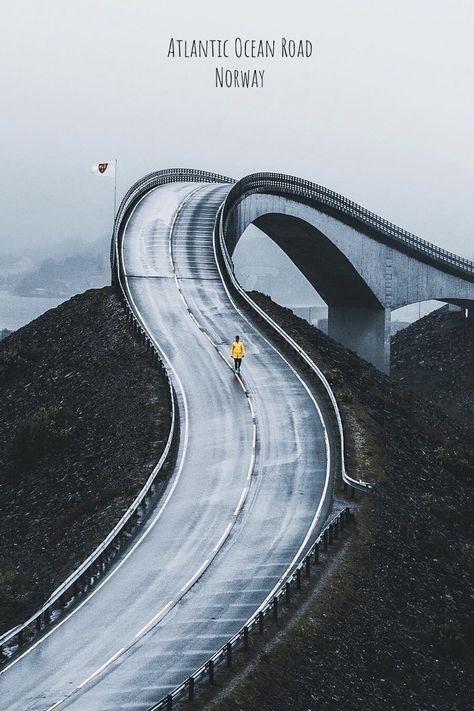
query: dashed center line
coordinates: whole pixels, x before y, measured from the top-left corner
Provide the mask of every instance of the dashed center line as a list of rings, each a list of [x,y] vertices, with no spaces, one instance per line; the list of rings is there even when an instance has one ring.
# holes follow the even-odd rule
[[[248,487],[244,487],[240,498],[236,508],[233,515],[237,516],[242,506],[248,491]]]
[[[119,650],[108,660],[82,682],[77,686],[77,689],[81,689],[95,677],[103,671],[119,656],[124,652],[126,648],[124,647]]]
[[[58,707],[65,699],[66,698],[63,698],[59,700],[47,709],[46,711],[52,711]]]
[[[181,589],[181,593],[187,590],[191,585],[199,576],[208,564],[209,563],[209,559],[207,559],[194,574],[188,581]]]
[[[213,549],[213,553],[217,552],[221,546],[230,531],[231,527],[232,529],[233,522],[230,522],[226,528],[223,534],[216,545]]]
[[[141,636],[145,630],[158,620],[158,618],[171,606],[174,601],[175,600],[170,600],[150,621],[143,626],[135,636],[137,638]]]

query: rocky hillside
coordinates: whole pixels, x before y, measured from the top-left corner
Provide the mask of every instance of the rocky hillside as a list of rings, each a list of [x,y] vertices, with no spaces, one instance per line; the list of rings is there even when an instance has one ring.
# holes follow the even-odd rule
[[[142,348],[132,337],[119,301],[110,288],[89,291],[73,298],[5,338],[0,344],[0,559],[0,633],[19,622],[43,602],[57,586],[101,541],[129,506],[161,454],[169,431],[169,397],[167,383]]]
[[[305,711],[414,711],[471,711],[474,694],[474,625],[472,615],[474,592],[474,433],[444,413],[455,410],[447,383],[435,407],[388,378],[314,328],[262,295],[252,295],[312,356],[331,381],[342,406],[345,425],[350,437],[350,472],[377,481],[376,491],[365,499],[342,566],[322,594],[312,601],[308,614],[271,649],[261,654],[253,670],[221,702],[210,705],[213,711],[277,711],[290,708]],[[465,388],[456,379],[457,370],[451,367],[450,336],[431,332],[431,325],[446,317],[437,315],[419,325],[429,332],[428,344],[445,343],[444,357],[435,361],[450,374],[453,398]],[[410,345],[410,329],[396,337],[405,339],[404,353],[415,353],[418,361],[433,357],[422,353],[421,339]],[[465,327],[449,315],[448,322],[462,334]],[[396,378],[401,379],[401,363]]]
[[[433,406],[438,407],[467,428],[474,428],[474,318],[465,319],[464,312],[451,312],[444,307],[426,316],[392,338],[392,380],[419,393]]]

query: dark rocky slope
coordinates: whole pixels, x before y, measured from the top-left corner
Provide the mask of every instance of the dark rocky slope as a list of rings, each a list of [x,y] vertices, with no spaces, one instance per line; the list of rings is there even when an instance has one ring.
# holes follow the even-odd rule
[[[133,340],[118,299],[110,288],[89,291],[73,298],[9,336],[0,345],[0,558],[0,633],[29,615],[96,546],[116,523],[140,489],[163,450],[169,429],[169,396],[167,383],[160,371],[153,366],[143,347]]]
[[[464,312],[451,312],[444,307],[426,316],[398,334],[392,340],[392,359],[391,376],[393,381],[418,392],[434,406],[441,408],[464,427],[474,429],[474,318],[465,319]]]
[[[400,386],[302,320],[258,294],[252,295],[312,356],[334,386],[350,436],[350,471],[378,482],[375,492],[364,501],[345,561],[322,594],[311,603],[308,614],[267,653],[263,653],[250,673],[220,702],[211,706],[214,711],[277,711],[291,708],[306,711],[370,711],[393,710],[471,711],[474,696],[473,649],[474,552],[473,535],[474,434],[445,413],[441,406],[449,400],[449,385],[436,407]],[[462,343],[455,344],[443,353],[446,370],[453,358],[461,363],[466,356]],[[410,331],[406,332],[406,349],[409,350]],[[442,340],[440,333],[431,336],[434,342]]]

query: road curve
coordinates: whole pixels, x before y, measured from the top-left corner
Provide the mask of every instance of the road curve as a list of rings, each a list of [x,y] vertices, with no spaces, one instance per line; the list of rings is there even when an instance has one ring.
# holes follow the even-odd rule
[[[217,211],[231,186],[183,182],[161,186],[146,194],[135,207],[124,230],[121,255],[126,293],[133,309],[152,339],[160,348],[177,396],[181,433],[176,470],[158,506],[131,549],[86,599],[55,627],[2,671],[0,678],[2,708],[25,711],[68,709],[93,711],[144,710],[184,680],[240,628],[322,526],[331,505],[332,479],[330,445],[316,400],[290,365],[236,308],[223,285],[214,257],[213,229]],[[229,368],[228,344],[237,332],[247,344],[241,382]]]

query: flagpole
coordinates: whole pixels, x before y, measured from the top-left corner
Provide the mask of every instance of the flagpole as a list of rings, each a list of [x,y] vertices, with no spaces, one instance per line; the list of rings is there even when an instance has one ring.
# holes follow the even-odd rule
[[[118,163],[118,159],[114,159],[115,166],[114,177],[114,208],[113,221],[113,225],[114,225],[116,214],[117,189],[117,179]]]

